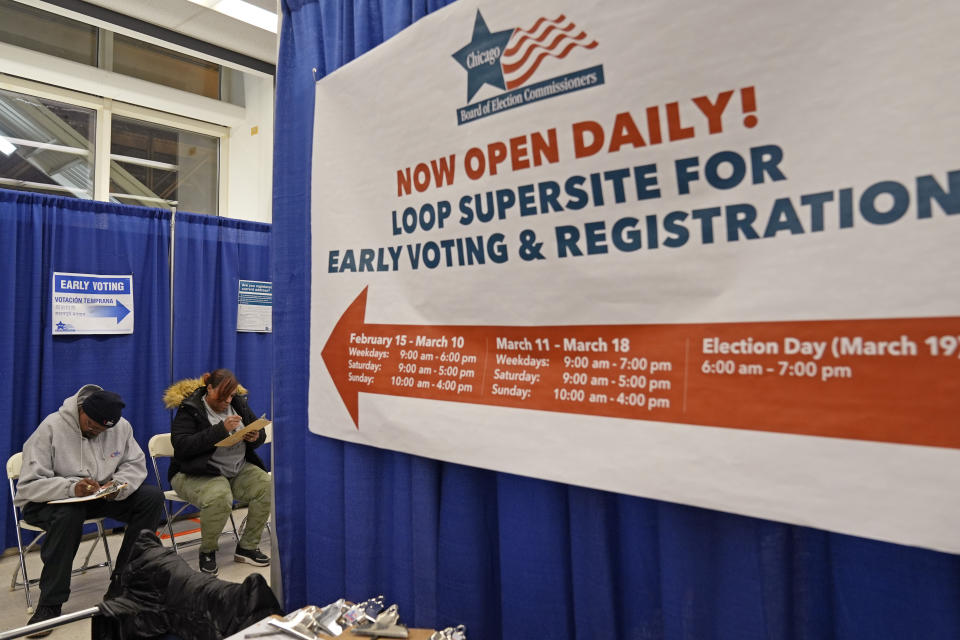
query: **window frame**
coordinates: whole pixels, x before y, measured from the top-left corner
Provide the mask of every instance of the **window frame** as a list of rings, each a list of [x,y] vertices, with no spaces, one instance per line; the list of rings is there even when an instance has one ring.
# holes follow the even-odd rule
[[[172,128],[210,136],[218,139],[217,183],[218,187],[217,216],[222,216],[228,209],[228,191],[226,178],[229,174],[229,127],[213,124],[104,97],[87,94],[65,88],[10,76],[0,73],[0,89],[65,103],[75,106],[94,110],[96,117],[93,200],[109,201],[112,119],[114,114]]]

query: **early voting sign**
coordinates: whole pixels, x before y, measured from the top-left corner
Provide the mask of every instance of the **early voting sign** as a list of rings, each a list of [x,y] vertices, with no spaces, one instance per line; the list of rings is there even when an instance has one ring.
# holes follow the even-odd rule
[[[133,275],[104,275],[55,272],[53,276],[52,296],[52,335],[101,334],[130,334],[134,331]]]
[[[313,172],[310,429],[318,434],[455,462],[960,553],[960,236],[960,86],[957,82],[956,2],[807,2],[791,5],[746,1],[682,6],[667,2],[462,2],[432,14],[317,84]]]

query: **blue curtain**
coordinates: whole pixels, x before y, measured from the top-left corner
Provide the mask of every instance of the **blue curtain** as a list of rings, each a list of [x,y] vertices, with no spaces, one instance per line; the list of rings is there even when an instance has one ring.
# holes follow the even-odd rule
[[[137,440],[145,450],[150,434],[169,429],[163,406],[152,400],[169,376],[169,213],[159,210],[0,190],[0,269],[11,296],[0,312],[0,353],[6,385],[0,386],[0,410],[5,432],[0,444],[3,460],[18,450],[46,414],[56,411],[64,399],[77,391],[82,384],[93,383],[117,392],[127,401],[124,416],[132,423]],[[52,273],[56,271],[103,274],[133,274],[135,333],[126,335],[52,336],[51,301]],[[5,547],[16,546],[13,517],[8,507],[0,513],[4,521]]]
[[[310,272],[310,186],[314,79],[337,68],[446,2],[284,0],[277,84],[274,197],[276,377],[277,419],[283,430],[277,442],[275,479],[285,608],[381,594],[400,606],[401,620],[412,626],[440,627],[465,622],[470,638],[604,638],[765,640],[914,638],[928,640],[960,637],[960,557],[717,512],[486,471],[353,445],[311,435],[306,430]]]
[[[196,377],[220,367],[232,369],[242,384],[249,390],[251,406],[258,413],[270,413],[273,337],[271,333],[237,332],[239,280],[270,281],[270,225],[187,213],[177,213],[174,227],[174,322],[173,381]]]

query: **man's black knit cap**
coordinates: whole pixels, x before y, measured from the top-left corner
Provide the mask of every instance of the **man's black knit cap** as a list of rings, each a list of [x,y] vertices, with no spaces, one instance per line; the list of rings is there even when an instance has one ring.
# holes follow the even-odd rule
[[[93,393],[86,398],[82,405],[82,409],[87,416],[99,424],[105,427],[113,427],[121,417],[121,411],[125,404],[122,399],[118,394],[105,390],[101,390]]]

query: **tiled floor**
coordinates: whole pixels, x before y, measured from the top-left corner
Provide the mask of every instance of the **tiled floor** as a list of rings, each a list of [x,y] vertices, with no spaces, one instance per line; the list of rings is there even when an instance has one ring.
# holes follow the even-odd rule
[[[0,559],[0,631],[6,631],[24,626],[31,615],[27,613],[23,589],[9,590],[10,581],[14,571],[20,568],[15,548],[14,553]],[[91,569],[86,574],[73,575],[70,600],[63,606],[63,614],[84,610],[99,604],[108,585],[109,572],[105,569]],[[259,572],[268,582],[271,577],[270,567],[257,568],[245,563],[233,562],[234,540],[232,534],[225,534],[221,538],[217,559],[219,571],[218,578],[239,583],[252,572]],[[90,640],[90,619],[84,619],[59,627],[49,636],[50,640]],[[42,565],[38,552],[31,552],[28,557],[27,569],[31,577],[38,577]],[[198,557],[198,544],[181,549],[181,556],[196,570]],[[111,553],[115,556],[121,545],[122,533],[108,536]],[[93,540],[84,540],[81,544],[74,566],[81,564]],[[261,544],[261,550],[272,556],[270,549],[270,536],[265,532]],[[99,544],[92,557],[91,563],[100,562],[105,557]],[[178,542],[197,539],[198,533],[177,535]],[[189,521],[178,523],[178,531],[196,527]],[[30,589],[34,604],[39,594],[39,589],[35,586]],[[242,509],[235,512],[238,525],[246,513]]]

